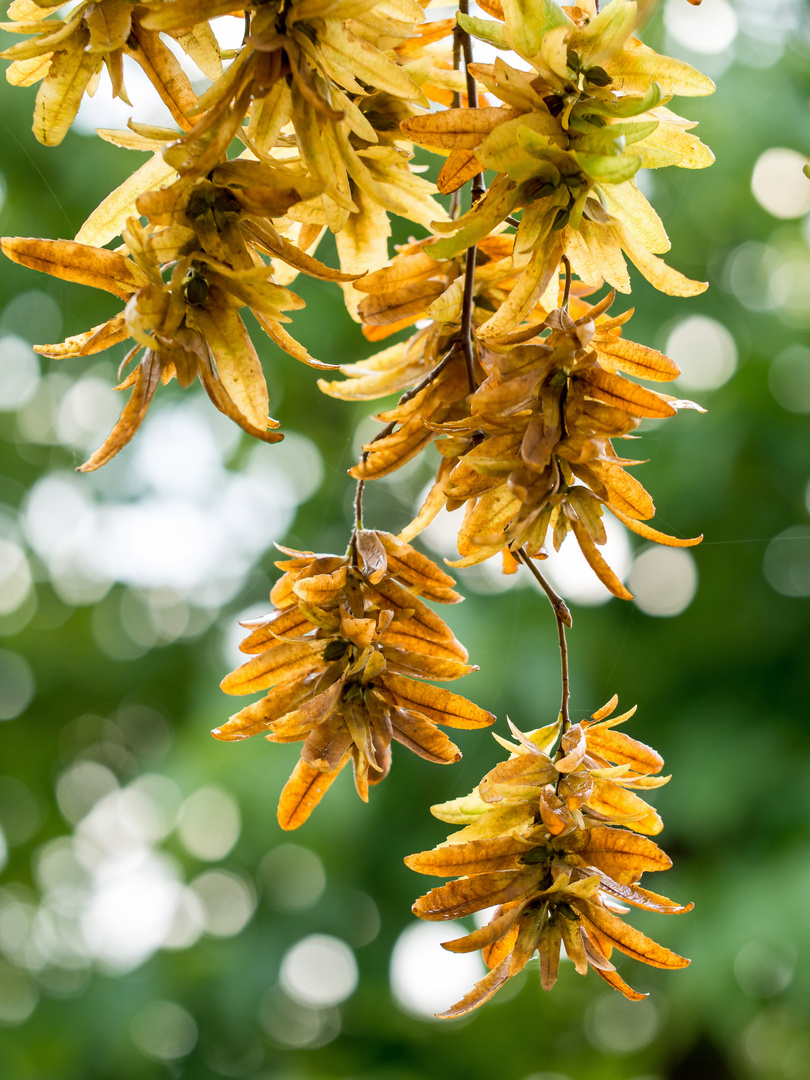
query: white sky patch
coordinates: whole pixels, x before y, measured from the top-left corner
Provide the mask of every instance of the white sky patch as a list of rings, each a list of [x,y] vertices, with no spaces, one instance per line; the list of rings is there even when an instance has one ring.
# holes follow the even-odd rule
[[[537,564],[541,572],[565,599],[584,606],[596,606],[606,603],[612,596],[593,571],[583,555],[573,535],[569,534],[557,553],[549,542],[550,552],[548,559]],[[625,581],[631,564],[631,551],[626,530],[606,512],[603,518],[608,541],[598,549],[620,580]]]
[[[149,417],[148,423],[131,445],[131,465],[142,485],[156,494],[173,497],[191,497],[196,501],[204,497],[212,482],[220,483],[224,466],[223,453],[206,418],[193,403],[183,402],[159,410]]]
[[[389,975],[392,993],[397,1004],[405,1011],[420,1017],[427,1018],[447,1009],[464,996],[486,972],[479,953],[452,954],[441,948],[441,943],[464,934],[464,928],[456,924],[441,925],[419,922],[406,928],[397,941],[392,952]]]
[[[165,404],[148,417],[134,445],[125,449],[130,460],[108,464],[104,476],[78,477],[65,471],[45,474],[29,492],[22,515],[23,532],[32,548],[47,565],[55,590],[69,604],[95,603],[118,581],[140,591],[138,601],[144,610],[140,623],[148,624],[150,646],[156,639],[174,640],[194,621],[189,607],[217,609],[236,594],[258,557],[288,530],[298,504],[316,492],[323,478],[323,462],[317,446],[303,436],[293,438],[279,456],[263,445],[252,452],[246,473],[237,473],[225,467],[225,457],[234,443],[223,437],[217,421],[191,401]],[[85,396],[106,398],[107,388],[89,378],[69,389],[55,408],[59,435],[77,444],[88,440],[86,418],[92,411]]]
[[[176,910],[181,902],[183,891],[176,865],[166,855],[148,850],[136,850],[131,853],[105,857],[96,868],[94,874],[94,890],[79,922],[88,951],[102,969],[113,974],[122,974],[139,966],[161,946],[172,928]]]
[[[55,418],[55,434],[63,445],[88,455],[102,443],[114,426],[121,409],[121,398],[104,379],[92,375],[80,379],[72,385],[59,403]]]
[[[542,572],[566,599],[587,606],[595,606],[607,602],[612,595],[599,580],[583,556],[573,536],[568,536],[558,553],[554,551],[549,537],[549,558],[537,564]],[[525,571],[512,575],[503,575],[501,558],[497,556],[483,564],[460,571],[474,592],[489,593],[503,591],[517,585],[539,588]],[[459,559],[456,543],[457,533],[463,522],[463,509],[451,514],[443,510],[419,536],[425,545],[442,558]],[[608,542],[599,550],[622,581],[630,568],[631,557],[630,546],[624,528],[606,513],[604,519]],[[429,484],[417,499],[420,506],[429,490]]]
[[[680,0],[667,0],[664,12],[664,22],[667,31],[678,43],[695,52],[703,54],[714,54],[721,53],[730,47],[736,38],[738,27],[738,20],[734,10],[727,0],[704,0],[699,9]]]
[[[172,128],[176,126],[171,114],[141,67],[128,57],[124,57],[124,81],[129,98],[136,103],[136,110],[118,98],[113,98],[111,83],[106,68],[102,68],[98,87],[93,97],[83,96],[73,127],[74,131],[86,135],[94,135],[96,128],[113,129],[125,129],[129,120],[133,118],[139,122]]]
[[[157,846],[172,832],[180,815],[181,799],[177,786],[165,776],[146,773],[121,789],[110,771],[91,761],[78,761],[63,772],[57,784],[57,797],[64,816],[76,825],[72,834],[46,841],[33,853],[32,866],[36,890],[14,885],[0,889],[0,951],[21,968],[36,972],[80,972],[95,967],[112,976],[135,970],[159,949],[187,949],[204,933],[225,938],[239,933],[255,912],[256,892],[248,878],[222,870],[208,870],[186,886],[179,861]],[[232,800],[223,792],[214,792],[225,797],[215,808],[218,820],[226,820],[229,847],[238,829],[238,814],[234,822]]]
[[[284,440],[270,448],[263,444],[256,445],[250,453],[245,470],[246,474],[263,482],[278,485],[279,474],[283,475],[289,486],[289,496],[292,503],[301,504],[309,500],[319,489],[324,477],[324,467],[322,455],[314,442],[301,433],[291,432],[286,434]]]

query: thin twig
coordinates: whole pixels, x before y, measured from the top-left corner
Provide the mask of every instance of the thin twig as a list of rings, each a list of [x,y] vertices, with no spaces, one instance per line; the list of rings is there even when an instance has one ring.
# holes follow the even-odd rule
[[[565,733],[570,726],[569,702],[570,698],[570,686],[568,652],[565,629],[572,626],[571,614],[565,602],[554,590],[539,571],[522,547],[515,554],[524,563],[540,585],[550,601],[556,620],[560,655],[562,688],[560,714],[562,721],[561,735]]]
[[[397,409],[411,400],[431,383],[445,368],[453,358],[459,344],[455,342],[441,360],[422,380],[407,391],[401,396],[395,407]],[[370,443],[374,443],[392,434],[396,427],[397,421],[392,421],[379,431]],[[362,462],[367,461],[370,451],[364,450],[361,458]]]
[[[509,215],[504,219],[505,223],[517,229],[521,223],[519,219],[513,216]]]
[[[538,582],[550,601],[556,617],[563,622],[566,627],[572,628],[572,616],[563,598],[559,596],[537,568],[535,564],[521,547],[516,553],[519,559],[523,561]]]

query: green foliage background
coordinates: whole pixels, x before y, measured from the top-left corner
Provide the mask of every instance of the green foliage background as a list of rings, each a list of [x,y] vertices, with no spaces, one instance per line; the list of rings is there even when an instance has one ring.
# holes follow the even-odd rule
[[[673,241],[672,263],[690,276],[712,281],[707,295],[690,301],[662,297],[634,276],[632,339],[662,347],[667,324],[686,314],[707,314],[730,328],[739,349],[740,368],[722,388],[701,396],[709,414],[686,413],[646,435],[642,475],[665,521],[683,535],[706,534],[696,557],[701,582],[693,603],[678,618],[655,618],[616,600],[598,608],[572,607],[572,712],[584,717],[618,691],[622,705],[640,704],[628,732],[661,750],[674,779],[655,799],[665,821],[662,843],[676,864],[656,888],[697,905],[693,914],[675,919],[633,915],[634,923],[694,961],[688,970],[667,975],[626,961],[620,969],[631,983],[651,992],[650,1037],[637,1050],[622,1052],[638,1017],[595,978],[581,979],[565,964],[557,990],[545,996],[531,970],[518,987],[465,1021],[442,1023],[401,1011],[388,988],[390,954],[426,881],[406,870],[401,858],[445,838],[427,807],[468,791],[501,753],[487,734],[459,733],[464,761],[447,771],[395,752],[393,774],[364,807],[344,776],[299,835],[283,835],[275,822],[276,797],[298,751],[262,743],[218,744],[207,735],[234,707],[217,688],[226,667],[220,644],[239,612],[265,598],[275,572],[270,548],[207,632],[124,659],[113,660],[99,649],[93,605],[66,605],[39,564],[35,603],[0,619],[1,647],[26,658],[37,690],[26,712],[0,726],[0,822],[9,838],[30,833],[10,850],[0,889],[37,892],[34,870],[43,845],[72,831],[54,799],[56,779],[79,758],[102,762],[125,785],[144,773],[164,775],[186,796],[208,784],[232,793],[241,811],[242,833],[220,867],[254,883],[257,910],[239,935],[203,937],[189,949],[163,950],[123,975],[0,964],[0,997],[40,999],[25,1021],[0,1027],[0,1071],[6,1080],[133,1080],[243,1076],[253,1080],[414,1080],[418,1078],[651,1080],[655,1078],[798,1080],[810,1076],[807,1003],[810,998],[808,652],[810,613],[806,597],[780,595],[762,573],[767,545],[787,528],[804,526],[770,553],[808,580],[808,415],[783,409],[769,389],[769,363],[810,328],[810,232],[806,220],[778,221],[756,203],[749,187],[755,161],[771,145],[810,150],[810,49],[805,25],[771,67],[731,62],[710,99],[680,103],[718,159],[710,171],[656,176],[654,200]],[[131,156],[87,136],[70,134],[60,150],[41,148],[29,133],[33,93],[0,85],[0,136],[7,195],[0,216],[2,234],[72,237],[89,211],[131,168]],[[472,593],[446,616],[481,668],[458,689],[497,714],[502,735],[507,714],[525,729],[550,721],[558,705],[558,680],[554,620],[533,588],[515,588],[501,594]],[[272,406],[287,431],[302,431],[319,446],[326,465],[322,485],[298,510],[284,543],[340,552],[347,541],[358,409],[319,395],[312,371],[264,351]],[[320,1045],[292,1048],[277,1036],[297,1008],[277,989],[281,959],[292,944],[312,933],[333,935],[355,945],[360,982]],[[794,291],[804,283],[807,308],[753,310],[728,288],[728,256],[750,241],[768,245],[781,266],[791,252]],[[0,414],[0,497],[10,521],[39,477],[80,463],[74,450],[25,440],[12,412]],[[361,358],[372,350],[344,314],[338,293],[318,282],[297,283],[308,304],[293,327],[313,354],[334,363]],[[317,854],[326,870],[326,888],[314,907],[284,914],[260,862],[267,853],[291,841]],[[64,334],[77,333],[113,312],[107,299],[4,263],[0,267],[0,308],[31,289],[50,295],[63,312]],[[175,1001],[193,1016],[200,1035],[188,1055],[165,1062],[149,1060],[132,1041],[132,1022],[150,1001]],[[400,528],[428,473],[368,492],[366,522],[370,527]],[[162,845],[190,879],[207,869],[171,832]],[[117,584],[101,603],[114,623],[125,589]],[[116,461],[113,483],[125,488],[130,448]],[[771,5],[773,20],[805,10],[798,4]],[[72,380],[81,374],[81,360],[53,366]],[[0,902],[0,941],[15,932]],[[240,442],[228,463],[236,468],[249,449]],[[34,309],[29,340],[55,340],[37,329]],[[661,43],[661,26],[654,20],[647,41]],[[177,400],[170,390],[155,409]]]

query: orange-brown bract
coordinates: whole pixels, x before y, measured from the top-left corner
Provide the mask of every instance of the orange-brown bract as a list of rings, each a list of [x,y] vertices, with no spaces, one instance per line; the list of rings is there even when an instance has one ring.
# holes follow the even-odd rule
[[[281,549],[291,557],[276,564],[285,573],[270,593],[276,609],[268,618],[247,624],[250,632],[240,648],[254,657],[223,679],[222,688],[233,695],[268,689],[267,696],[241,710],[213,734],[219,739],[237,740],[262,732],[273,742],[303,742],[301,758],[281,796],[277,815],[283,828],[292,829],[303,823],[342,768],[352,760],[357,793],[367,802],[369,785],[379,783],[389,771],[393,739],[429,761],[442,764],[458,761],[461,752],[436,725],[469,728],[489,726],[495,717],[459,695],[418,680],[453,680],[475,669],[466,663],[467,653],[444,622],[420,598],[450,604],[462,599],[453,589],[454,580],[409,545],[384,532],[358,530],[351,555],[340,557]]]
[[[604,507],[641,537],[671,546],[692,546],[701,540],[671,537],[645,523],[656,511],[648,492],[625,468],[641,463],[618,456],[612,440],[630,435],[643,417],[663,419],[692,404],[627,380],[626,373],[653,381],[673,380],[680,373],[674,362],[658,351],[622,338],[622,328],[633,312],[609,316],[615,292],[591,308],[581,297],[590,290],[580,285],[568,302],[547,312],[538,303],[526,323],[502,337],[478,342],[475,392],[470,395],[464,361],[456,342],[461,303],[460,281],[455,260],[436,261],[429,245],[415,245],[395,258],[390,267],[359,280],[355,287],[367,294],[357,310],[367,324],[398,329],[426,314],[433,321],[406,341],[362,362],[342,367],[346,382],[320,382],[326,392],[346,399],[368,399],[400,389],[421,372],[441,363],[441,371],[419,393],[379,417],[388,423],[387,433],[366,446],[363,458],[351,473],[362,480],[387,475],[433,442],[442,456],[435,483],[418,515],[401,534],[410,541],[444,508],[467,507],[458,535],[460,559],[450,565],[471,566],[503,551],[523,549],[531,557],[544,559],[549,535],[556,550],[572,532],[595,573],[614,594],[627,600],[631,596],[597,549],[607,540],[602,517]],[[509,296],[515,284],[512,239],[498,236],[483,241],[474,280],[474,325],[494,300]]]
[[[445,1018],[457,1017],[482,1004],[538,953],[542,987],[548,991],[556,983],[561,945],[581,975],[591,967],[607,982],[633,1001],[644,997],[621,978],[610,958],[613,949],[655,967],[678,969],[690,963],[619,919],[629,905],[656,912],[681,913],[692,909],[639,886],[642,873],[668,869],[672,862],[650,838],[663,827],[659,816],[637,793],[665,784],[667,777],[658,777],[663,761],[653,749],[613,729],[628,719],[635,710],[614,717],[615,697],[590,719],[561,733],[561,722],[524,734],[510,724],[516,743],[500,740],[513,754],[489,772],[471,795],[433,808],[435,817],[464,827],[436,849],[406,858],[406,864],[417,872],[458,879],[428,892],[412,908],[420,918],[431,920],[455,919],[497,905],[489,924],[443,946],[454,953],[482,950],[489,972],[462,1000],[440,1015]]]

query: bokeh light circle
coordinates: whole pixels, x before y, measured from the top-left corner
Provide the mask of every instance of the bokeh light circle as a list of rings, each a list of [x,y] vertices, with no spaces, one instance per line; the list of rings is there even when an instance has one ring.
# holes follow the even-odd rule
[[[27,973],[0,959],[0,1026],[19,1026],[27,1020],[37,1005],[39,997],[36,987]]]
[[[697,567],[693,556],[686,550],[679,548],[651,547],[644,550],[637,556],[629,577],[629,587],[635,598],[633,603],[646,614],[658,617],[671,617],[682,613],[689,605],[696,594],[698,583]]]
[[[633,1053],[650,1044],[661,1029],[661,1019],[659,1010],[650,998],[637,1002],[631,1002],[616,993],[599,997],[589,1005],[585,1020],[585,1029],[588,1039],[595,1048],[603,1053],[619,1055]]]
[[[256,899],[252,886],[243,878],[235,874],[221,870],[212,870],[199,875],[190,885],[202,905],[204,928],[208,934],[217,937],[231,937],[241,932],[255,911]]]
[[[148,1004],[133,1017],[130,1027],[130,1033],[133,1041],[140,1052],[145,1056],[158,1061],[172,1061],[186,1056],[195,1046],[198,1035],[197,1025],[190,1013],[178,1004],[170,1001],[155,1001]]]
[[[793,978],[796,966],[797,956],[795,947],[786,941],[772,942],[755,939],[746,943],[739,951],[734,962],[734,973],[738,983],[745,994],[752,998],[767,998],[774,997],[786,990]]]
[[[759,205],[773,216],[785,220],[798,218],[810,211],[810,179],[802,172],[809,159],[795,150],[783,147],[771,147],[761,154],[754,167],[751,183],[751,190]]]
[[[26,554],[22,547],[12,539],[0,538],[0,616],[9,614],[17,610],[25,601],[31,591],[32,579],[30,568]]]
[[[23,713],[30,703],[35,693],[35,680],[28,661],[20,654],[6,649],[0,649],[0,721],[14,719]]]
[[[259,865],[258,874],[265,896],[276,909],[283,912],[298,912],[311,908],[322,896],[326,883],[326,876],[322,861],[316,853],[299,844],[287,843],[278,846],[264,856]]]
[[[775,591],[785,596],[798,598],[810,596],[810,527],[803,525],[796,525],[784,530],[771,540],[765,552],[763,570],[767,581]]]
[[[224,858],[233,847],[239,837],[241,826],[239,808],[234,798],[227,792],[215,786],[206,786],[193,793],[183,804],[180,813],[178,832],[181,841],[189,853],[204,861],[216,861]]]
[[[313,934],[296,943],[285,955],[281,963],[280,974],[280,984],[289,996],[305,1005],[323,1007],[336,1005],[347,999],[355,991],[358,981],[358,971],[353,952],[346,943],[330,935]]]
[[[678,380],[678,386],[689,391],[703,391],[716,389],[724,384],[735,372],[737,365],[737,348],[734,338],[725,326],[714,318],[701,315],[693,315],[680,320],[669,333],[664,352],[676,362],[681,370]]]
[[[0,411],[11,411],[22,407],[32,399],[38,387],[40,379],[40,370],[38,358],[28,343],[16,335],[0,336]]]
[[[786,410],[798,413],[810,413],[810,347],[796,343],[789,346],[774,357],[769,367],[768,380],[770,390],[777,402]]]

